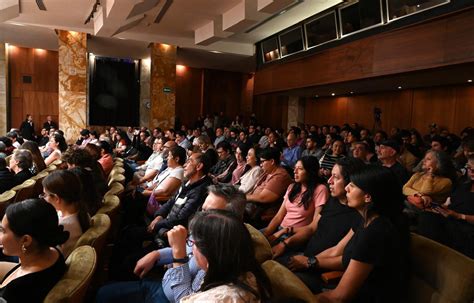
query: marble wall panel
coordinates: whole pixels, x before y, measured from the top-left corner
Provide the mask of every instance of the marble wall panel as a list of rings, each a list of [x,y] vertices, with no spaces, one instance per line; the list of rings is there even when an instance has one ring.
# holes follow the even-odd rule
[[[6,47],[7,47],[4,43],[0,43],[0,134],[3,135],[7,132],[7,84],[6,86],[7,80],[7,70],[6,51]]]
[[[155,127],[159,127],[163,129],[174,127],[176,112],[176,54],[177,47],[164,44],[154,43],[151,48],[151,74],[150,85],[151,113],[149,126],[153,128]]]
[[[149,126],[150,122],[150,112],[151,106],[150,91],[151,61],[152,60],[148,59],[141,60],[140,77],[140,110],[139,108],[140,114],[140,126]]]
[[[82,33],[59,30],[58,39],[59,37],[59,127],[65,132],[65,136],[68,143],[73,143],[79,136],[80,130],[87,126],[86,114],[87,110],[87,61],[86,34]]]

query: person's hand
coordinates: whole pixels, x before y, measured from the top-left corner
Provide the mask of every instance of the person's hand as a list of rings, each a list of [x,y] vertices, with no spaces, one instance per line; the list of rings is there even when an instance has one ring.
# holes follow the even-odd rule
[[[188,235],[188,231],[187,230],[184,226],[180,225],[173,227],[172,229],[167,232],[167,236],[169,244],[173,251],[173,257],[176,258],[182,258],[186,257],[186,239]]]
[[[160,216],[157,216],[149,225],[147,228],[147,231],[150,233],[152,233],[155,229],[156,224],[164,218]]]
[[[308,257],[307,257],[303,255],[296,255],[291,257],[289,262],[288,263],[288,268],[292,271],[298,271],[303,270],[308,268]]]
[[[155,264],[159,259],[160,255],[158,251],[157,250],[149,253],[136,262],[137,263],[134,269],[134,274],[142,278],[153,268]]]
[[[286,248],[285,244],[282,243],[284,242],[280,242],[272,247],[273,259],[274,259],[280,256],[284,253]]]
[[[424,207],[426,208],[430,206],[432,202],[432,198],[430,196],[424,195],[422,196],[421,197],[421,198],[423,202]]]

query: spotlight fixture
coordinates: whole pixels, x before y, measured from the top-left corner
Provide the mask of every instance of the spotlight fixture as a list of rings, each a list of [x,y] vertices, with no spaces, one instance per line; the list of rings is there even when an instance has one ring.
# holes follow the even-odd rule
[[[474,80],[470,79],[466,81],[469,83],[472,83],[473,81]]]
[[[331,96],[335,96],[335,95],[334,91],[332,94],[331,92]]]
[[[401,90],[402,88],[402,86],[398,86],[398,89]]]

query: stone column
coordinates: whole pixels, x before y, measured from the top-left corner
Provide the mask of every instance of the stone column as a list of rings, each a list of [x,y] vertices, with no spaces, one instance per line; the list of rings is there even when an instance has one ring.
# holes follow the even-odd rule
[[[151,101],[150,98],[150,84],[151,62],[150,58],[141,60],[140,77],[140,110],[139,108],[140,114],[140,126],[149,126],[150,122]]]
[[[151,105],[150,128],[159,127],[163,129],[174,127],[175,120],[176,94],[176,67],[177,47],[165,44],[153,43],[151,47],[151,72],[150,85]]]
[[[77,32],[58,30],[59,44],[59,128],[64,131],[67,143],[74,143],[80,135],[81,129],[86,128],[87,124],[86,116],[87,110],[87,49],[86,34]]]
[[[297,96],[289,96],[288,101],[288,116],[287,129],[288,129],[292,126],[298,126],[303,123],[304,123],[304,100],[299,100],[301,99]]]
[[[5,135],[7,131],[7,58],[6,53],[8,50],[6,44],[0,42],[0,134]]]

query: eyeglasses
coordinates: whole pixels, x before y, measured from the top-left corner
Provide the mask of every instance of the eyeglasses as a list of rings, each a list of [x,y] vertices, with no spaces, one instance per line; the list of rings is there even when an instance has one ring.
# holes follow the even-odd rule
[[[47,193],[43,193],[38,196],[40,199],[44,199],[48,196],[53,196],[56,194]]]
[[[194,241],[193,239],[189,237],[186,239],[186,243],[188,247],[192,247],[195,243],[195,239]]]

